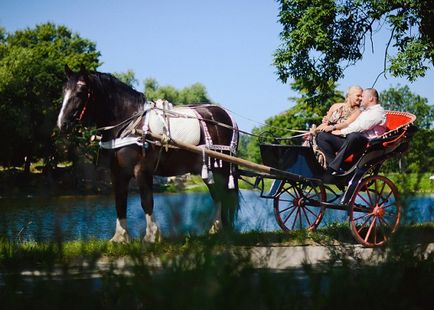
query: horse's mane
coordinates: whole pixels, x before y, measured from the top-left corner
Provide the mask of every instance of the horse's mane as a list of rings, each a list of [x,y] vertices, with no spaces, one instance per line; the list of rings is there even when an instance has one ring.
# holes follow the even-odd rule
[[[90,73],[90,75],[93,79],[93,82],[98,89],[103,92],[104,95],[116,93],[116,94],[124,96],[129,96],[135,98],[140,102],[145,102],[146,98],[144,94],[136,90],[130,86],[121,81],[110,73],[104,73],[95,71]]]

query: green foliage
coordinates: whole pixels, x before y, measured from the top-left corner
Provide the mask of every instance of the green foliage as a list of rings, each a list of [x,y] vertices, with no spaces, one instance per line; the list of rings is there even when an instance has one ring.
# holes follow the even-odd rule
[[[414,114],[417,118],[415,124],[417,127],[425,129],[429,129],[433,128],[434,124],[434,105],[429,105],[427,99],[415,94],[411,92],[408,86],[400,87],[398,84],[398,87],[392,87],[380,93],[380,101],[383,107],[388,110],[403,111],[409,112]]]
[[[415,124],[419,129],[411,139],[410,145],[410,149],[401,160],[402,168],[406,173],[424,173],[432,171],[434,164],[434,159],[432,155],[434,152],[434,130],[432,129],[434,125],[434,106],[428,104],[428,100],[411,92],[408,86],[401,87],[392,87],[380,93],[380,100],[385,109],[400,111],[406,111],[415,114],[417,118]],[[400,171],[399,158],[386,161],[382,169],[386,172],[396,172]]]
[[[135,73],[133,70],[129,69],[127,72],[121,73],[123,72],[119,73],[117,72],[113,73],[113,77],[114,76],[124,83],[128,85],[133,88],[136,86],[138,86],[138,81],[135,77]]]
[[[196,83],[192,85],[179,90],[174,87],[169,85],[165,86],[160,86],[156,80],[151,78],[147,78],[144,82],[145,87],[144,92],[148,100],[164,99],[176,105],[183,105],[195,103],[210,103],[211,101],[207,93],[205,86],[199,83]]]
[[[430,1],[410,1],[400,0],[392,1],[384,0],[376,1],[368,0],[350,1],[320,0],[307,1],[289,0],[278,0],[280,7],[279,20],[284,28],[280,34],[282,43],[274,55],[274,63],[280,80],[285,82],[291,77],[295,80],[297,89],[306,89],[309,98],[328,98],[333,88],[333,83],[343,77],[345,68],[360,60],[370,39],[380,27],[391,29],[390,36],[390,45],[396,49],[396,55],[387,54],[385,71],[389,71],[392,75],[406,77],[412,82],[418,77],[423,76],[434,60],[434,8]],[[388,46],[385,53],[390,52]]]
[[[344,100],[342,93],[338,91],[334,88],[331,96],[322,101],[318,101],[315,105],[310,105],[311,101],[307,93],[303,92],[301,97],[297,98],[291,98],[289,99],[296,102],[295,106],[286,111],[283,112],[266,120],[264,125],[253,129],[252,133],[261,137],[260,139],[256,138],[251,138],[246,148],[247,149],[248,159],[257,162],[261,161],[259,149],[259,145],[261,142],[272,143],[276,143],[275,138],[290,138],[284,142],[289,143],[296,143],[300,144],[302,138],[294,139],[290,139],[296,135],[301,135],[300,130],[308,130],[312,125],[321,123],[322,118],[333,103],[340,102]]]
[[[99,65],[98,58],[101,54],[96,50],[95,43],[78,36],[64,26],[57,26],[51,23],[37,25],[34,29],[19,30],[12,34],[6,34],[4,30],[0,31],[0,112],[2,119],[0,126],[0,137],[4,144],[0,156],[0,163],[7,165],[21,165],[25,158],[44,158],[47,162],[55,154],[54,143],[52,136],[61,102],[62,86],[64,79],[64,65],[68,64],[71,68],[77,68],[82,64],[90,69],[94,69]]]

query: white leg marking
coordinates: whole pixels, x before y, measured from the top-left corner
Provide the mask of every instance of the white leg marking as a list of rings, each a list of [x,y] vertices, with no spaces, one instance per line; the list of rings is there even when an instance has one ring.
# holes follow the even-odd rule
[[[215,221],[214,223],[209,230],[209,234],[215,234],[222,230],[221,212],[221,203],[219,203],[217,209]]]
[[[154,220],[153,215],[151,215],[145,214],[146,221],[147,225],[146,230],[146,234],[143,240],[143,242],[148,242],[153,243],[161,241],[161,235],[157,225]]]
[[[69,99],[71,95],[71,90],[67,90],[65,95],[64,98],[60,112],[58,117],[57,124],[58,127],[61,128],[62,121],[65,108]]]
[[[117,219],[116,224],[116,230],[114,235],[110,241],[114,242],[123,243],[128,243],[131,239],[128,233],[127,228],[127,224],[126,219]]]

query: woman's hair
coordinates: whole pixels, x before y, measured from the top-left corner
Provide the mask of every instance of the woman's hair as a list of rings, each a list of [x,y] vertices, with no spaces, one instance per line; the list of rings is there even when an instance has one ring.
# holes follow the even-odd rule
[[[353,85],[351,86],[347,89],[347,91],[345,97],[345,99],[347,99],[350,92],[351,93],[353,91],[357,90],[362,91],[363,91],[363,88],[361,86],[357,85]]]

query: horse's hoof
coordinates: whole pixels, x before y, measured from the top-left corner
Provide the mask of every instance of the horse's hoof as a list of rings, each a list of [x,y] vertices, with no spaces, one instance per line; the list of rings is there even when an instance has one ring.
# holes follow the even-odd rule
[[[144,242],[142,243],[157,243],[162,241],[162,237],[158,230],[157,232],[151,233],[147,233],[144,237],[142,241]]]
[[[209,234],[215,234],[219,233],[222,229],[222,226],[220,221],[218,220],[216,220],[214,224],[213,224],[209,230]]]
[[[113,243],[129,243],[131,240],[129,236],[118,236],[120,235],[116,236],[116,235],[112,237],[109,241]]]

